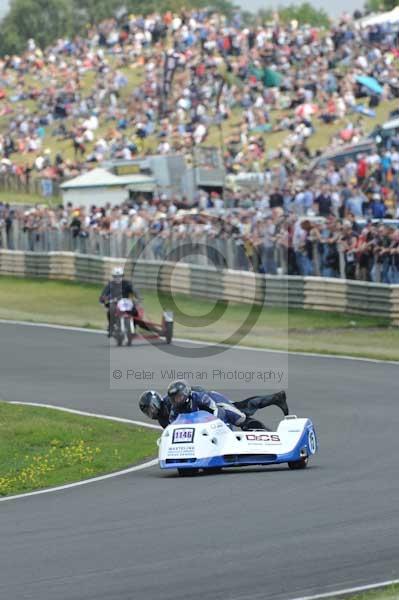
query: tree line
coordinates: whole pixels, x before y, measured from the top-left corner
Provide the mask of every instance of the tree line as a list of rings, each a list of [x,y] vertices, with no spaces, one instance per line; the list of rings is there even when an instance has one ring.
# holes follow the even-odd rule
[[[169,10],[177,12],[183,9],[207,7],[230,17],[238,9],[231,0],[145,0],[75,0],[11,0],[8,12],[0,24],[0,55],[17,54],[25,51],[28,39],[33,38],[39,47],[44,48],[60,37],[73,37],[84,32],[88,26],[113,16],[126,14],[148,14],[154,12],[162,13]],[[313,26],[328,27],[330,18],[324,9],[317,9],[306,1],[301,4],[281,7],[278,11],[282,22],[296,20],[299,24],[307,23]],[[274,11],[265,9],[254,14],[241,10],[242,18],[246,24],[254,24],[270,20]],[[367,0],[368,8],[386,10],[396,5],[396,0]]]

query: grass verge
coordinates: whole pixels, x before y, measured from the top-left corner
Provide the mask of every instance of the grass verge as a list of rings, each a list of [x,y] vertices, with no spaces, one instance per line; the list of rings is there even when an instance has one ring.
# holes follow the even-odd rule
[[[17,494],[78,481],[125,468],[155,455],[155,443],[159,434],[153,430],[42,408],[7,404],[0,401],[0,496]]]
[[[399,585],[392,585],[382,589],[358,594],[351,596],[346,597],[346,600],[399,600]]]
[[[399,360],[399,328],[390,327],[389,320],[377,317],[308,310],[275,308],[263,308],[255,324],[241,340],[242,344],[255,347],[376,358],[388,360]],[[98,302],[101,286],[96,285],[0,276],[0,318],[52,323],[91,328],[105,328],[105,314]],[[174,299],[182,313],[192,316],[183,323],[175,322],[175,336],[205,341],[222,342],[237,330],[248,314],[250,306],[242,304],[230,304],[219,320],[208,325],[195,326],[194,317],[208,313],[214,306],[213,302],[177,295]],[[160,298],[154,292],[145,292],[143,296],[147,315],[155,321],[159,321],[162,309],[161,304],[167,308],[171,306],[171,299],[164,296]]]

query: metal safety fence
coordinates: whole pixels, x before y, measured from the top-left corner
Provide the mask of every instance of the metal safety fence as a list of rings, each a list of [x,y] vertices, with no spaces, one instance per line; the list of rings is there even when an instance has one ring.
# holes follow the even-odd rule
[[[314,241],[310,250],[295,250],[282,245],[266,246],[261,243],[254,244],[250,239],[237,236],[228,237],[203,234],[183,234],[172,231],[155,234],[134,235],[125,231],[104,232],[96,230],[88,230],[76,231],[70,228],[28,228],[16,219],[10,227],[0,223],[0,249],[30,252],[74,252],[79,254],[115,258],[131,258],[135,260],[144,260],[167,261],[206,266],[274,275],[292,275],[325,277],[388,283],[399,283],[399,268],[389,262],[388,256],[382,261],[370,258],[367,270],[362,269],[360,259],[353,253],[345,252],[343,244],[337,243],[332,247]]]

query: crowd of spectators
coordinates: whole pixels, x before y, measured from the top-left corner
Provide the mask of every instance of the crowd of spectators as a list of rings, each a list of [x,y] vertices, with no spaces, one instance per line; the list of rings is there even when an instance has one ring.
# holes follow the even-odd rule
[[[147,235],[156,239],[155,254],[163,255],[162,240],[187,238],[232,241],[238,257],[236,266],[261,272],[332,276],[398,283],[398,235],[394,221],[374,224],[372,220],[395,219],[399,195],[399,139],[394,137],[376,152],[351,158],[339,166],[329,163],[324,168],[310,169],[309,141],[323,124],[332,124],[331,146],[359,141],[364,133],[364,121],[381,102],[399,97],[397,30],[389,24],[364,28],[347,13],[328,31],[292,23],[282,25],[276,17],[268,23],[245,24],[239,11],[230,19],[206,10],[140,17],[132,15],[110,20],[88,29],[86,38],[60,39],[43,51],[30,39],[25,54],[0,58],[0,114],[7,126],[0,136],[0,174],[13,174],[26,182],[37,173],[46,179],[60,180],[79,174],[95,163],[114,158],[130,159],[143,153],[146,147],[160,154],[181,153],[191,160],[193,146],[208,142],[212,130],[229,122],[228,132],[218,137],[227,174],[257,173],[257,188],[236,190],[233,184],[221,193],[199,191],[193,203],[162,194],[152,200],[130,201],[121,206],[86,209],[72,206],[40,207],[24,210],[0,204],[0,222],[3,244],[14,245],[17,231],[29,237],[30,250],[50,232],[68,232],[74,240],[122,236],[137,239]],[[366,91],[358,82],[360,76],[375,77],[382,88],[377,92]],[[53,153],[47,144],[50,138],[69,143],[69,151]],[[279,148],[268,148],[268,133],[283,131]],[[155,141],[155,147],[145,146],[148,139]]]
[[[228,120],[235,123],[234,131],[229,129],[223,142],[224,163],[229,172],[262,171],[269,160],[281,156],[294,170],[308,155],[307,142],[322,123],[340,123],[335,143],[360,139],[364,128],[356,110],[373,108],[382,101],[399,95],[397,31],[390,25],[362,28],[347,13],[328,31],[295,23],[281,24],[277,16],[269,22],[246,26],[239,11],[230,19],[206,9],[179,13],[154,14],[143,17],[132,15],[110,20],[89,28],[84,38],[60,39],[43,51],[32,38],[23,56],[7,56],[0,59],[0,117],[6,117],[7,126],[0,136],[1,169],[28,178],[37,171],[55,179],[74,176],[91,163],[110,158],[129,159],[143,151],[143,139],[152,138],[151,151],[163,154],[181,152],[190,157],[192,147],[207,141],[211,128]],[[367,94],[358,81],[358,76],[375,76],[383,88],[381,93]],[[285,131],[280,147],[272,152],[268,147],[266,134],[272,131]],[[52,153],[49,139],[70,140],[69,151]]]
[[[304,187],[292,195],[286,192],[281,205],[278,192],[268,195],[258,191],[252,194],[226,194],[224,200],[217,194],[201,193],[194,208],[183,200],[160,198],[125,203],[119,206],[92,207],[88,210],[69,205],[52,208],[42,205],[27,210],[15,208],[0,203],[0,230],[3,234],[2,245],[12,249],[37,250],[75,250],[82,252],[124,256],[135,249],[135,256],[153,259],[169,259],[172,241],[174,248],[190,243],[193,247],[189,260],[203,262],[203,245],[209,248],[208,262],[232,268],[253,270],[260,273],[310,276],[317,275],[387,283],[399,283],[399,229],[397,220],[375,218],[374,206],[382,202],[381,198],[373,199],[378,193],[373,193],[370,200],[364,197],[363,217],[352,212],[353,193],[358,193],[356,187],[346,196],[347,188],[343,185],[340,202],[334,206],[328,186],[324,186],[310,199],[314,193]],[[303,206],[299,196],[309,197],[309,208]],[[178,260],[179,253],[172,255]]]

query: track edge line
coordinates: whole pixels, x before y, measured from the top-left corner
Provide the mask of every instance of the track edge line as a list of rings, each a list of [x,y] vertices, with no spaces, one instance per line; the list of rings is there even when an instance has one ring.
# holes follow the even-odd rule
[[[387,587],[394,585],[399,584],[399,579],[395,579],[378,583],[371,584],[340,590],[315,595],[298,597],[293,598],[290,600],[325,600],[334,598],[339,597],[343,597],[359,593],[366,592]]]

